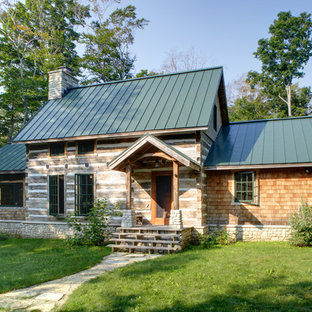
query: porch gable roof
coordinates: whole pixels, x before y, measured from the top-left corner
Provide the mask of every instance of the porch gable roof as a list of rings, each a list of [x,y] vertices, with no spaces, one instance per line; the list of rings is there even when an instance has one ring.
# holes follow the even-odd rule
[[[195,170],[200,170],[200,164],[192,159],[188,156],[170,145],[150,134],[147,134],[143,136],[124,151],[120,154],[108,164],[109,169],[116,170],[125,171],[125,167],[130,158],[139,152],[145,150],[148,146],[155,147],[163,153],[174,160],[183,165],[191,168]],[[140,157],[142,154],[140,152]]]

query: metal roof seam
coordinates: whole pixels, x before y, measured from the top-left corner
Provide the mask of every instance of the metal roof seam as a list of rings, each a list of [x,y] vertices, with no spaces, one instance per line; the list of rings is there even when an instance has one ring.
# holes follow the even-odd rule
[[[194,74],[192,78],[191,82],[184,98],[183,103],[181,106],[180,111],[177,118],[175,123],[174,126],[175,127],[176,127],[179,121],[182,111],[183,111],[186,100],[189,94],[191,89],[192,89],[193,84],[196,74]]]
[[[135,98],[130,105],[127,110],[128,113],[132,108],[134,103],[135,103],[139,96],[141,92],[139,92],[138,93]],[[120,122],[119,123],[118,127],[116,127],[116,133],[118,133],[118,131],[121,125],[124,121],[127,115],[126,112],[123,117],[122,117]],[[141,91],[143,90],[146,84],[146,81],[148,80],[144,80],[143,85],[141,88]]]
[[[74,132],[75,126],[77,129],[77,125],[79,127],[77,120],[79,120],[80,117],[84,116],[86,117],[87,116],[86,112],[89,107],[94,99],[97,95],[102,89],[103,87],[100,88],[100,90],[95,90],[98,88],[94,87],[93,90],[89,95],[85,102],[82,102],[81,105],[77,106],[76,107],[76,111],[71,116],[72,123],[68,129],[66,129],[66,133],[64,130],[64,134],[62,134],[64,129],[66,128],[62,127],[60,128],[63,128],[59,131],[58,136],[63,136],[68,137],[73,135],[68,135],[68,133]],[[88,103],[86,108],[85,109],[81,109],[86,103]],[[83,122],[85,119],[86,118],[82,118],[81,122]],[[75,118],[76,115],[77,116],[79,117],[74,120],[72,119]]]
[[[155,90],[154,90],[152,95],[151,98],[154,98],[154,96],[161,82],[161,80],[160,78],[156,86]],[[146,106],[142,114],[143,117],[146,111],[148,106],[146,104]],[[140,122],[140,121],[139,119],[136,123],[135,128],[137,128]],[[134,119],[133,121],[135,122]],[[155,81],[157,81],[156,79]],[[129,125],[128,126],[129,128]]]
[[[170,112],[167,117],[167,119],[165,123],[163,128],[165,128],[166,130],[167,126],[167,125],[169,121],[169,119],[172,113],[177,101],[178,97],[177,95],[176,97],[171,108]],[[179,95],[182,89],[186,79],[186,75],[185,74],[183,78],[182,76],[183,81],[182,79],[181,85],[179,89],[179,91],[178,93]]]
[[[307,148],[308,144],[306,140],[305,133],[302,126],[302,122],[303,121],[299,120],[301,130],[303,135],[303,139],[305,143],[304,145],[305,147],[307,156],[309,157],[308,149]],[[297,152],[297,148],[296,150],[297,160],[299,160]]]
[[[90,113],[95,109],[99,102],[102,96],[106,93],[110,86],[107,86],[109,87],[103,85],[97,93],[90,104],[83,112],[82,115],[83,113],[86,117],[78,124],[73,132],[73,136],[76,136],[77,131],[80,129],[81,129],[82,125],[86,122],[86,118],[89,117],[90,117]],[[85,125],[84,128],[86,127]]]
[[[203,99],[203,100],[199,114],[197,119],[197,123],[198,123],[203,109],[204,104],[206,100],[207,95],[209,88],[213,75],[213,72],[210,77],[209,82],[207,86],[207,87],[204,98]],[[209,119],[208,122],[207,124],[209,124]]]
[[[112,98],[108,104],[105,108],[101,115],[99,117],[94,125],[91,130],[90,130],[88,135],[92,135],[90,134],[93,133],[94,130],[97,126],[99,122],[104,114],[108,109],[110,105],[111,102],[118,96],[120,91],[121,91],[122,87],[122,86],[118,84],[114,89],[114,90],[117,89],[116,92],[117,90],[116,94],[113,94]]]
[[[116,115],[116,110],[120,105],[120,103],[126,103],[129,98],[135,89],[138,84],[138,82],[137,82],[133,85],[129,84],[123,94],[117,102],[114,107],[109,114],[106,119],[103,123],[99,131],[97,132],[102,133],[102,129],[106,126],[106,122],[110,121],[110,125],[107,126],[107,131],[108,133],[111,126],[114,122],[118,115],[118,112]],[[128,95],[126,95],[126,99],[123,98],[124,96],[128,91],[129,90],[130,90],[130,94]],[[110,119],[113,119],[111,122]],[[120,111],[120,110],[122,107],[118,110]],[[115,113],[115,118],[114,116]]]
[[[141,101],[140,102],[137,106],[136,111],[135,109],[134,115],[136,115],[142,104],[145,100],[147,95],[149,92],[152,86],[155,81],[156,80],[152,81],[150,85],[148,87],[143,96]],[[129,126],[131,123],[132,119],[131,118],[128,122],[127,126],[125,128],[127,132]],[[145,88],[146,82],[149,80],[146,80],[144,86]]]
[[[201,84],[203,80],[204,74],[204,72],[202,72],[202,75],[196,91],[195,97],[194,97],[196,100]],[[194,100],[190,109],[190,113],[192,111],[195,103],[195,102]],[[186,124],[188,124],[190,116],[190,114],[189,114],[186,121]]]
[[[137,88],[140,82],[139,80],[134,86],[132,90],[128,96],[127,98],[122,101],[121,102],[123,104],[120,108],[115,117],[113,121],[112,120],[109,127],[108,127],[106,132],[109,133],[111,133],[111,129],[113,125],[116,121],[118,119],[119,115],[122,110],[127,104],[127,103]],[[119,102],[113,111],[114,113],[117,107],[120,105],[120,101]],[[100,131],[101,132],[103,128],[104,125],[103,125]],[[113,132],[116,133],[116,130]],[[137,97],[136,95],[135,99]],[[135,100],[134,98],[133,101]]]
[[[152,117],[154,113],[157,108],[157,106],[162,98],[164,94],[165,90],[168,86],[169,83],[172,78],[172,76],[170,76],[168,80],[165,84],[165,88],[164,86],[162,93],[158,99],[156,103],[156,104],[152,110],[152,111],[145,125],[144,130],[147,130],[148,128],[147,124],[148,125],[149,124]]]
[[[85,101],[81,101],[81,104],[78,100],[77,103],[74,103],[71,109],[68,113],[58,124],[58,125],[49,136],[48,138],[51,138],[54,133],[58,136],[56,137],[62,136],[67,137],[67,133],[71,130],[74,125],[74,123],[73,119],[79,111],[79,109],[87,102]],[[95,88],[90,88],[86,93],[85,95],[89,94],[87,100],[88,102],[91,96],[95,91]],[[72,121],[69,127],[69,129],[63,130],[65,129],[64,126],[67,125],[67,116],[70,115],[71,121]],[[72,101],[69,105],[73,103]],[[64,131],[64,134],[62,134],[63,132]]]
[[[166,122],[165,129],[175,128],[175,127],[177,120],[177,114],[175,113],[178,108],[180,113],[181,109],[181,100],[183,100],[184,101],[187,95],[187,93],[189,89],[193,79],[192,77],[190,82],[190,76],[188,75],[184,75],[184,78],[182,83],[180,87],[179,93],[177,95],[175,101],[174,99],[174,104],[171,109],[171,111]],[[183,95],[183,91],[186,94]],[[194,77],[194,75],[196,74],[192,73]]]
[[[66,105],[70,105],[72,101],[76,99],[81,93],[85,93],[88,91],[86,90],[82,90],[82,91],[74,93],[70,93],[63,99],[65,99],[63,105],[58,105],[58,107],[55,107],[55,111],[50,112],[45,119],[47,119],[50,121],[54,118],[60,116],[61,112],[66,110]],[[43,127],[41,130],[41,135],[40,139],[44,138],[44,137],[51,127],[51,125],[47,122]],[[57,128],[57,124],[58,126],[62,121],[69,113],[68,113],[61,119],[57,118],[55,122],[52,123],[52,127],[53,127]],[[61,102],[61,98],[59,102],[60,104]],[[35,134],[34,132],[33,135]]]
[[[24,126],[12,139],[13,142],[19,135],[21,131],[22,130],[26,128],[26,127],[30,127],[30,128],[32,127],[31,124],[33,122],[34,118],[38,116],[46,107],[50,102],[52,102],[51,105],[52,105],[54,101],[55,103],[55,100],[50,100],[50,101],[46,101],[45,104],[42,105],[39,109],[30,119]],[[25,135],[27,132],[24,134]]]
[[[166,101],[165,104],[162,109],[161,114],[160,113],[155,123],[155,127],[153,128],[157,129],[158,128],[157,126],[160,120],[160,119],[162,116],[166,107],[167,107],[168,101],[170,98],[175,87],[178,80],[178,76],[179,77],[178,75],[174,82],[174,84],[170,91]]]
[[[307,146],[306,144],[307,147],[312,145],[308,145],[307,139],[305,135],[305,132],[303,132],[304,134],[304,139],[305,139]],[[312,128],[311,119],[310,122],[308,124],[310,127],[310,131],[311,129],[310,133],[312,133]],[[308,149],[308,156],[311,160],[312,158],[312,152],[311,155]]]
[[[146,123],[145,121],[145,126],[141,127],[145,129],[142,130],[144,130],[148,129],[148,125],[156,109],[158,104],[162,97],[165,91],[168,86],[169,83],[172,78],[172,76],[169,76],[169,77],[166,82],[165,80],[165,84],[164,88],[163,88],[161,93],[156,101],[155,105],[154,106],[153,108],[152,106],[152,111],[150,112],[149,117],[148,116]]]
[[[113,93],[117,85],[113,85],[111,83],[105,91],[101,96],[97,104],[95,105],[99,104],[99,107],[93,113],[93,118],[90,119],[89,123],[88,123],[82,128],[81,133],[83,135],[89,135],[95,125],[91,127],[90,125],[95,119],[97,123],[97,121],[101,118],[100,117],[99,113],[102,107],[101,103],[103,100],[103,96],[104,98],[104,99],[108,99]],[[88,128],[92,128],[89,131]],[[104,109],[104,111],[102,114],[106,111]],[[83,125],[83,123],[80,124]]]

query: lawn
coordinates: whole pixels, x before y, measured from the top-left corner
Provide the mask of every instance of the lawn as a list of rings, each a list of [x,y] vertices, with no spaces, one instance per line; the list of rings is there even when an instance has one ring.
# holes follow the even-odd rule
[[[63,307],[58,311],[116,311],[120,312],[141,311],[152,311],[156,312],[173,311],[293,311],[312,311],[312,248],[292,247],[285,243],[256,242],[258,243],[238,243],[233,245],[208,250],[196,249],[135,264],[105,274],[79,287],[69,298]]]
[[[46,281],[55,279],[81,271],[90,267],[101,261],[102,258],[110,253],[110,249],[105,247],[68,247],[65,242],[61,240],[43,239],[31,239],[9,238],[8,240],[0,241],[0,293],[41,283]]]

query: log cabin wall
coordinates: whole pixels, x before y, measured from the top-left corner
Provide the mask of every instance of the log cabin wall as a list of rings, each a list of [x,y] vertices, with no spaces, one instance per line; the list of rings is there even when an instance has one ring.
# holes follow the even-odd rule
[[[96,143],[96,148],[94,154],[78,155],[76,149],[76,141],[66,142],[66,151],[64,156],[49,157],[49,144],[33,144],[28,147],[26,187],[26,205],[28,213],[28,220],[45,221],[49,220],[54,221],[60,218],[49,215],[48,180],[48,175],[65,175],[65,214],[73,214],[75,207],[75,184],[74,180],[75,174],[94,174],[95,197],[108,197],[110,205],[120,202],[125,206],[126,192],[126,182],[125,173],[107,169],[107,163],[113,159],[132,144],[137,139],[120,139],[102,140],[98,139]],[[184,226],[202,225],[202,178],[203,174],[181,166],[179,170],[180,178],[179,204],[182,211]],[[134,169],[132,183],[132,208],[144,216],[146,222],[151,220],[151,170],[172,170],[172,163],[168,161],[160,161],[160,167],[156,169],[154,163],[143,163],[143,167]],[[189,134],[170,135],[158,137],[198,162],[202,162],[209,147],[206,137],[198,140],[198,132]]]

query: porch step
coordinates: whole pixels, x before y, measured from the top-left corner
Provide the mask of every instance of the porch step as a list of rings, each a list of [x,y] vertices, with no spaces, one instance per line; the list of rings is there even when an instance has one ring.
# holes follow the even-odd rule
[[[111,247],[113,252],[118,251],[126,251],[130,253],[134,252],[138,252],[159,253],[165,253],[163,252],[171,253],[182,249],[181,248],[180,246],[171,247],[167,247],[161,246],[163,247],[144,246],[135,246],[124,244],[126,245],[121,245],[109,244],[108,247]]]
[[[112,242],[116,242],[135,243],[148,243],[159,244],[163,244],[178,245],[179,243],[179,241],[169,240],[157,240],[145,239],[147,240],[135,239],[129,238],[123,239],[117,238],[113,238],[109,240]]]
[[[125,250],[129,252],[137,252],[160,253],[171,253],[176,251],[181,250],[181,242],[182,230],[174,228],[164,226],[164,227],[151,226],[149,227],[117,228],[117,232],[113,233],[111,240],[114,244],[107,245],[114,251],[119,250]]]

